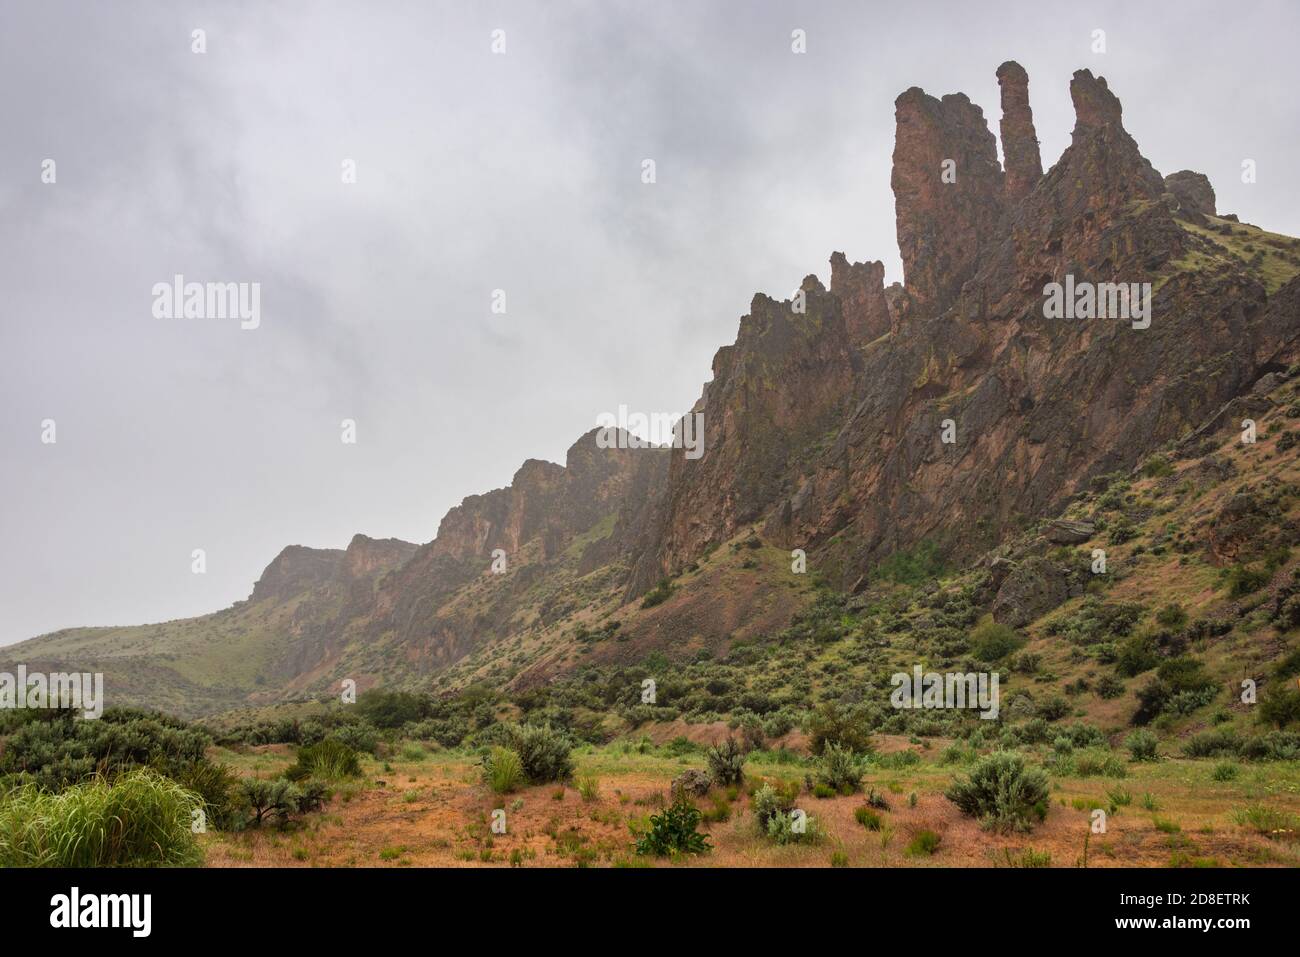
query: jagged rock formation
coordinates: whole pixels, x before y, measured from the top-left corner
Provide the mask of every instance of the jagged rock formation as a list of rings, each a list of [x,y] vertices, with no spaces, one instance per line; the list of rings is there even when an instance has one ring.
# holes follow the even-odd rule
[[[1005,169],[1005,195],[1008,203],[1016,203],[1034,188],[1042,176],[1041,158],[1028,95],[1028,74],[1016,61],[1007,61],[999,67],[996,74],[1000,85],[1002,117],[1000,127]]]

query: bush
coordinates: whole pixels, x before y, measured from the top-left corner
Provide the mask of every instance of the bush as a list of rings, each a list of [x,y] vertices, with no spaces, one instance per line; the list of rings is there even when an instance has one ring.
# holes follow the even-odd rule
[[[1229,762],[1223,762],[1215,766],[1212,775],[1213,781],[1224,782],[1234,780],[1238,776],[1240,768],[1236,764]]]
[[[281,826],[287,824],[292,817],[303,810],[304,792],[286,778],[270,779],[249,778],[241,781],[241,791],[251,817],[247,821],[247,826],[259,827],[268,820],[274,820]],[[314,795],[320,793],[313,790]]]
[[[1121,647],[1116,662],[1116,670],[1122,677],[1133,677],[1156,666],[1160,660],[1151,637],[1145,635],[1134,635],[1125,641]]]
[[[296,763],[285,772],[285,776],[289,781],[298,782],[312,777],[331,781],[359,777],[361,772],[358,756],[354,750],[335,738],[326,738],[316,744],[299,748]]]
[[[1080,777],[1090,777],[1094,776],[1124,778],[1128,772],[1122,761],[1108,749],[1098,748],[1090,748],[1075,753],[1072,757],[1074,774]]]
[[[828,744],[822,753],[820,765],[817,771],[817,781],[833,793],[850,794],[860,789],[864,768],[864,759],[849,749],[833,744]]]
[[[905,855],[914,857],[925,856],[932,856],[937,850],[941,842],[941,837],[935,831],[923,829],[916,833],[904,850]]]
[[[1020,648],[1023,642],[1010,627],[990,621],[978,627],[972,632],[970,653],[976,660],[992,663],[1000,661]]]
[[[1183,755],[1190,757],[1212,757],[1237,755],[1242,746],[1242,742],[1233,730],[1225,728],[1208,731],[1195,735],[1183,745]]]
[[[377,730],[367,723],[358,722],[341,726],[328,734],[327,740],[336,741],[354,751],[375,754],[379,743],[379,736]]]
[[[738,785],[744,781],[744,766],[747,756],[745,749],[733,737],[728,737],[725,741],[707,750],[706,757],[710,775],[714,784],[718,786]]]
[[[1267,584],[1271,577],[1269,571],[1244,565],[1236,565],[1229,570],[1227,578],[1229,592],[1229,596],[1234,599],[1241,598],[1254,593]]]
[[[388,691],[373,689],[361,694],[357,699],[356,706],[357,713],[367,722],[376,728],[385,729],[399,728],[408,723],[422,720],[428,713],[429,701],[425,696],[403,691]]]
[[[878,565],[876,574],[878,578],[905,585],[917,585],[941,576],[946,566],[937,543],[926,539],[910,550],[896,551]]]
[[[784,816],[793,808],[793,798],[783,790],[779,791],[769,783],[765,783],[753,794],[752,803],[752,808],[759,832],[763,835],[767,833],[769,823],[773,818]]]
[[[1069,715],[1072,711],[1072,707],[1067,699],[1059,695],[1053,695],[1040,703],[1036,709],[1037,715],[1047,721],[1056,721]]]
[[[871,736],[872,726],[865,713],[862,709],[826,702],[808,720],[811,751],[819,756],[830,743],[861,754],[868,754],[872,751]]]
[[[1157,749],[1158,745],[1158,739],[1154,733],[1141,729],[1133,732],[1125,738],[1124,745],[1130,752],[1132,760],[1138,762],[1155,761],[1158,757]]]
[[[1288,685],[1268,690],[1261,700],[1259,707],[1259,718],[1262,722],[1274,725],[1280,730],[1295,722],[1300,721],[1300,689]]]
[[[671,582],[666,579],[662,579],[657,586],[644,596],[640,607],[643,609],[648,609],[661,604],[669,598],[674,590]]]
[[[0,867],[194,866],[202,862],[202,853],[191,831],[194,811],[202,808],[195,796],[171,780],[149,769],[136,769],[110,782],[102,775],[53,795],[28,784],[6,795],[0,803]]]
[[[517,753],[509,749],[497,746],[491,748],[482,760],[484,780],[495,793],[503,794],[515,791],[525,783],[526,778],[521,760]]]
[[[768,839],[779,845],[785,845],[794,843],[817,844],[825,837],[818,819],[804,814],[801,825],[796,825],[796,816],[791,812],[771,816],[767,821],[766,835]]]
[[[205,761],[195,761],[175,775],[176,782],[197,797],[202,807],[207,824],[217,829],[225,829],[238,823],[235,818],[239,778],[229,766]]]
[[[1180,631],[1187,626],[1188,617],[1181,605],[1173,602],[1159,609],[1155,616],[1156,622],[1166,629],[1174,631]]]
[[[587,802],[595,801],[599,796],[599,779],[593,775],[585,775],[577,781],[577,789],[582,799]]]
[[[102,773],[110,777],[133,768],[148,766],[161,773],[171,776],[205,758],[206,749],[211,742],[210,735],[163,716],[138,717],[144,712],[115,712],[110,710],[99,720],[74,720],[69,712],[56,712],[52,718],[30,719],[8,736],[0,762],[0,772],[19,775],[21,783],[33,783],[46,790],[56,791]]]
[[[870,831],[880,831],[882,827],[882,819],[878,813],[868,806],[861,806],[855,809],[854,814],[855,820],[866,829]]]
[[[651,816],[649,830],[636,841],[635,850],[638,855],[668,856],[674,854],[702,854],[709,850],[709,842],[707,836],[698,832],[697,828],[703,815],[684,795],[680,797],[660,814]]]
[[[1260,737],[1253,737],[1242,742],[1238,752],[1241,757],[1251,760],[1300,760],[1300,733],[1280,731],[1272,731]]]
[[[517,753],[529,782],[534,784],[567,780],[573,775],[573,765],[570,754],[574,743],[564,732],[554,729],[549,725],[529,725],[506,725],[506,735],[511,749]]]
[[[1022,756],[1014,752],[998,751],[977,762],[967,779],[955,781],[944,794],[964,813],[980,820],[984,826],[1003,831],[1031,829],[1031,816],[1042,820],[1045,815],[1048,795],[1048,777],[1041,769],[1027,767]]]

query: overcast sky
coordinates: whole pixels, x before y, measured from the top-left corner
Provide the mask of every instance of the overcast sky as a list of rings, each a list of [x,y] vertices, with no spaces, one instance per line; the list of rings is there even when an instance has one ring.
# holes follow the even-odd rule
[[[203,613],[239,600],[285,544],[343,548],[355,532],[425,542],[462,497],[505,485],[525,457],[555,460],[607,410],[686,411],[757,290],[783,298],[811,271],[828,281],[830,252],[886,262],[888,282],[901,279],[889,182],[894,97],[909,86],[971,95],[998,131],[997,65],[1010,57],[1025,65],[1045,167],[1065,148],[1073,121],[1067,82],[1077,67],[1104,74],[1124,103],[1126,126],[1162,173],[1190,167],[1211,176],[1222,212],[1300,236],[1295,3],[898,3],[550,2],[191,3],[3,1],[0,23],[0,644],[73,625],[138,623]],[[261,283],[261,327],[243,331],[236,320],[154,318],[152,287],[180,272],[189,280]],[[1241,159],[1257,160],[1258,183],[1240,183]],[[791,30],[806,30],[807,54],[791,53]],[[357,444],[340,441],[342,419],[357,421]],[[193,549],[207,551],[207,574],[191,574]],[[645,158],[656,160],[657,183],[640,182]],[[1092,53],[1092,30],[1106,30],[1106,53]],[[56,443],[41,443],[44,419],[56,421]],[[56,160],[56,183],[42,183],[43,160]],[[206,31],[206,53],[192,53],[193,30]],[[494,289],[505,290],[505,314],[490,311]],[[490,50],[495,29],[505,30],[505,54]],[[341,182],[346,159],[356,161],[356,183]]]

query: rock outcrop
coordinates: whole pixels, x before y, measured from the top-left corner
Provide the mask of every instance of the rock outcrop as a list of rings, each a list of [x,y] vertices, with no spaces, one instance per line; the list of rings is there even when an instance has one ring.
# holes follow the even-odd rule
[[[1009,204],[1017,202],[1035,187],[1043,175],[1038,141],[1033,121],[1028,92],[1028,75],[1022,66],[1014,61],[1007,61],[999,67],[996,74],[1000,86],[1002,115],[1000,129],[1005,171],[1004,187],[1006,199]]]
[[[1164,182],[1167,190],[1175,196],[1181,209],[1185,209],[1204,216],[1217,216],[1215,193],[1207,176],[1190,170],[1184,170],[1166,176]]]
[[[979,108],[963,94],[950,94],[938,99],[913,86],[896,99],[896,138],[891,185],[895,195],[898,243],[904,269],[905,287],[915,307],[929,315],[944,311],[974,271],[987,248],[998,237],[1002,211],[1003,173],[997,157],[996,143]]]

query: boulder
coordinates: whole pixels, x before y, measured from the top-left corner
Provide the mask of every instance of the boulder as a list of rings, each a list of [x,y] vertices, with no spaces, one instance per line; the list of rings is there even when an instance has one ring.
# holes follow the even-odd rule
[[[1034,556],[1022,562],[1013,569],[999,589],[993,603],[992,612],[995,621],[1016,628],[1023,627],[1066,601],[1069,596],[1069,585],[1065,571],[1050,560]]]
[[[699,797],[706,795],[712,786],[712,779],[707,772],[697,769],[689,769],[671,781],[670,791],[674,799],[684,794],[688,796]]]

